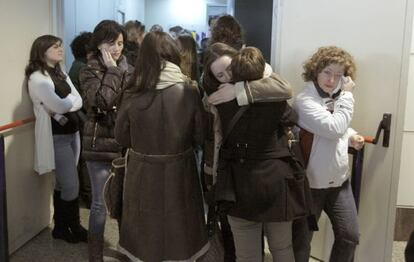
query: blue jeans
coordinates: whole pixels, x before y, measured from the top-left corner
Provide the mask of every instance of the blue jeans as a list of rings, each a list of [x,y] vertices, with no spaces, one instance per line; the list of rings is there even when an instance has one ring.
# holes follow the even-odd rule
[[[313,209],[317,220],[319,220],[322,210],[326,213],[331,221],[335,238],[330,257],[331,262],[353,262],[355,249],[359,242],[359,229],[357,213],[355,202],[349,180],[347,180],[339,187],[323,189],[311,189],[313,200]],[[313,233],[308,229],[308,225],[306,219],[298,219],[293,222],[293,243],[296,262],[308,262],[310,254],[310,244]]]
[[[55,186],[55,190],[61,192],[60,196],[62,200],[69,201],[73,200],[78,197],[79,191],[79,182],[77,168],[77,164],[79,159],[80,149],[80,141],[79,132],[71,134],[65,134],[53,135],[54,150],[55,162],[55,177],[56,181]]]
[[[99,161],[86,161],[88,172],[90,177],[92,193],[92,200],[90,212],[89,223],[89,233],[97,235],[103,235],[106,219],[106,207],[104,201],[103,192],[104,186],[110,174],[111,166],[111,162]]]

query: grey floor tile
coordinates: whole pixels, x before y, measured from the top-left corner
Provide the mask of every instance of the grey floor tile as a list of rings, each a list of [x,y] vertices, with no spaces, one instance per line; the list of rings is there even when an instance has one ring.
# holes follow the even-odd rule
[[[52,238],[51,233],[52,228],[48,227],[25,245],[15,252],[10,259],[11,262],[88,262],[87,243],[68,244],[62,240],[56,240]],[[118,227],[116,221],[108,217],[107,220],[105,230],[105,254],[111,256],[117,256],[116,247],[118,240]],[[393,247],[392,262],[404,262],[404,250],[407,242],[399,241],[395,241]],[[87,228],[89,216],[89,210],[82,208],[80,213],[81,217],[81,223]],[[272,258],[267,247],[266,246],[265,262],[272,262]],[[115,259],[109,259],[104,262],[115,262],[119,260]],[[316,262],[319,261],[311,258],[309,262]],[[126,261],[123,258],[121,261]]]
[[[87,244],[85,243],[69,244],[62,240],[56,240],[52,238],[51,233],[52,228],[51,226],[43,230],[43,231],[21,248],[11,255],[10,261],[13,262],[88,262],[88,257]],[[105,253],[114,254],[118,240],[118,229],[116,221],[108,217],[107,220],[105,230]],[[80,213],[81,217],[81,224],[86,228],[87,228],[89,216],[89,210],[82,208]],[[113,261],[119,261],[117,260],[113,259]]]

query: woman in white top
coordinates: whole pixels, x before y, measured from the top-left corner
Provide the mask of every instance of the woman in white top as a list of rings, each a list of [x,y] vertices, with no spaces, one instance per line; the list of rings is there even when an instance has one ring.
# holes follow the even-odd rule
[[[36,118],[35,129],[35,157],[34,170],[40,175],[48,173],[53,171],[56,179],[54,195],[54,216],[55,226],[52,232],[53,237],[71,243],[76,243],[80,241],[87,242],[87,231],[80,225],[78,196],[79,192],[79,184],[77,170],[77,164],[80,150],[79,127],[79,120],[75,112],[82,107],[82,99],[66,73],[62,71],[59,63],[63,61],[63,45],[61,39],[52,35],[44,35],[37,38],[32,45],[29,62],[25,70],[25,75],[27,79],[29,93],[33,103],[34,114]]]
[[[318,220],[323,209],[332,223],[335,239],[331,254],[330,261],[340,262],[345,261],[353,261],[354,252],[359,240],[359,233],[356,206],[349,181],[348,154],[348,145],[358,150],[362,148],[364,141],[363,137],[357,134],[350,126],[353,114],[354,100],[352,92],[354,87],[353,80],[356,69],[352,56],[344,50],[333,46],[319,48],[313,56],[305,62],[303,77],[306,82],[304,89],[297,95],[294,107],[299,116],[299,124],[302,129],[312,133],[313,139],[307,166],[307,174],[312,192],[314,212]],[[309,261],[310,243],[312,236],[306,225],[299,220],[294,222],[293,237],[296,262]]]

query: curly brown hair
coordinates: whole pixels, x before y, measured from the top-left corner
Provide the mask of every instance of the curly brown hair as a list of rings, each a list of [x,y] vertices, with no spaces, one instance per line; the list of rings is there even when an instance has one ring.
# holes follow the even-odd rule
[[[303,79],[306,81],[317,81],[317,76],[323,69],[331,64],[338,64],[344,67],[344,75],[349,76],[353,79],[355,79],[356,67],[354,59],[348,52],[341,48],[334,46],[329,46],[325,47],[320,47],[309,59],[304,62],[303,67],[304,71],[302,74]]]

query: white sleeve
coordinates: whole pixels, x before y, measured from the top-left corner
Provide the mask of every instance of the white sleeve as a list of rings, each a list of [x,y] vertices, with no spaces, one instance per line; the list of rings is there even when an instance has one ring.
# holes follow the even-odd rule
[[[330,139],[337,139],[342,137],[347,131],[352,119],[354,100],[351,92],[344,92],[335,103],[334,110],[332,114],[324,108],[317,99],[311,96],[303,95],[304,96],[299,95],[295,103],[295,108],[299,116],[299,126],[300,126],[308,131],[320,136]]]
[[[82,104],[82,99],[79,93],[76,88],[75,88],[68,75],[66,80],[69,85],[71,89],[71,93],[66,97],[71,100],[72,104],[72,108],[70,109],[70,113],[71,112],[77,111],[82,108],[83,102]]]
[[[352,128],[350,126],[347,130],[346,134],[348,138],[348,145],[351,146],[351,144],[350,140],[351,136],[358,134],[359,133]]]
[[[243,81],[238,81],[240,82],[236,82],[234,86],[236,97],[239,106],[249,105],[248,98],[246,93],[246,89],[244,88],[245,82]]]
[[[55,92],[53,84],[50,83],[44,79],[29,79],[28,85],[29,91],[39,99],[41,103],[42,103],[50,110],[56,113],[63,114],[69,112],[73,105],[72,101],[69,97],[64,98],[60,98]]]

